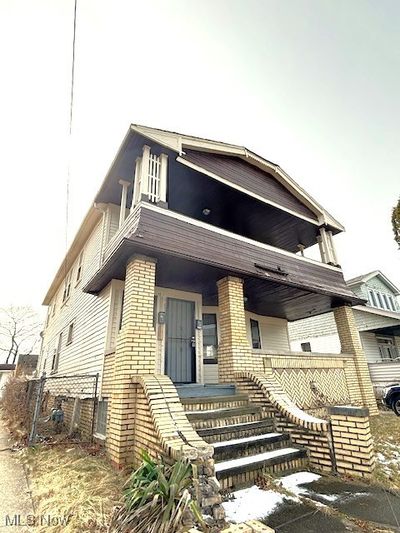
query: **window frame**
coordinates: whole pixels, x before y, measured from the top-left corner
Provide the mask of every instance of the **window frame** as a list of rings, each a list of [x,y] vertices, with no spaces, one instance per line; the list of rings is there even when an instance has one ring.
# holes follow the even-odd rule
[[[75,324],[73,320],[69,325],[68,328],[66,345],[68,346],[68,345],[72,344],[73,340],[74,332],[74,328]]]
[[[98,438],[105,439],[107,432],[107,424],[108,414],[109,402],[107,396],[97,402],[96,417],[96,422],[94,436]],[[104,404],[105,406],[105,412],[101,412],[101,406],[104,410]],[[100,412],[102,417],[101,420],[99,418]],[[99,430],[99,419],[100,421],[101,425]]]
[[[250,327],[251,343],[252,349],[262,349],[261,334],[259,321],[253,318],[250,318]],[[257,329],[257,334],[258,340],[254,338],[253,334],[254,328],[255,326]],[[259,344],[256,347],[255,344]]]
[[[62,347],[63,334],[62,330],[58,337],[58,341],[57,346],[54,350],[53,355],[52,365],[51,369],[51,373],[56,373],[58,370],[60,356]]]
[[[79,283],[82,279],[83,264],[84,250],[82,250],[79,255],[78,260],[77,267],[76,278],[75,282],[77,286]]]

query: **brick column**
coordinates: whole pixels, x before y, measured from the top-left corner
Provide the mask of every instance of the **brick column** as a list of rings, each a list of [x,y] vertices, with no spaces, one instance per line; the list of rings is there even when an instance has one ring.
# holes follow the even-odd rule
[[[242,371],[254,371],[252,352],[247,335],[244,307],[243,280],[239,278],[229,276],[218,281],[218,294],[220,341],[218,349],[218,371],[220,383],[233,383],[235,380],[234,373]]]
[[[152,258],[136,255],[127,263],[123,307],[122,324],[117,338],[112,386],[112,399],[107,431],[107,450],[112,461],[119,466],[123,466],[129,463],[132,459],[134,439],[134,426],[136,410],[136,388],[131,379],[134,374],[155,374],[156,346],[156,339],[153,324],[153,312],[156,262]]]
[[[355,320],[353,309],[347,306],[335,308],[334,313],[338,333],[340,340],[342,353],[348,353],[353,354],[355,368],[360,390],[360,400],[363,405],[369,408],[371,416],[378,414],[377,403],[374,394],[370,375],[367,362]]]
[[[367,408],[337,406],[328,408],[331,423],[333,444],[337,469],[338,473],[349,476],[370,477],[375,465],[375,456],[373,450],[373,445],[369,421],[369,412]]]

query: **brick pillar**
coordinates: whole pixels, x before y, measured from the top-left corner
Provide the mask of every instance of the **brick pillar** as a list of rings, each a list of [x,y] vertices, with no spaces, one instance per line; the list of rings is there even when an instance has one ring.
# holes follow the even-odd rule
[[[378,414],[377,403],[375,398],[370,375],[367,362],[355,320],[353,309],[347,306],[343,306],[335,309],[334,314],[338,333],[341,345],[341,352],[352,354],[354,358],[354,364],[360,391],[360,403],[369,408],[371,416]]]
[[[332,437],[336,463],[338,473],[349,476],[370,477],[375,465],[375,457],[369,421],[369,412],[367,408],[338,406],[328,408],[332,430]]]
[[[250,371],[254,370],[252,359],[252,352],[247,336],[244,307],[243,284],[243,280],[239,278],[229,276],[218,281],[218,295],[219,313],[220,341],[218,349],[218,371],[220,383],[233,383],[235,380],[233,373],[246,370]]]
[[[132,384],[131,375],[144,374],[154,374],[156,357],[156,338],[153,326],[153,316],[155,277],[156,264],[154,259],[143,256],[136,255],[128,263],[126,271],[122,324],[117,338],[112,386],[112,396],[110,413],[107,432],[107,450],[112,461],[119,466],[123,466],[132,461],[134,438],[134,426],[136,410],[136,386]]]

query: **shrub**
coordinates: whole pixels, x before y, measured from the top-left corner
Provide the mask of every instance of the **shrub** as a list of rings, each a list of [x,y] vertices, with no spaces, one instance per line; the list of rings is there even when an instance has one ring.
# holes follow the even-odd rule
[[[181,459],[171,466],[166,465],[162,462],[158,463],[152,460],[146,452],[142,452],[142,464],[137,470],[133,472],[128,480],[125,488],[123,505],[115,511],[109,531],[117,533],[126,533],[134,531],[138,533],[175,533],[182,530],[183,524],[189,516],[191,521],[202,525],[203,521],[198,506],[192,498],[189,490],[192,480],[192,467],[187,460]]]
[[[25,438],[29,429],[30,417],[28,402],[28,383],[26,379],[15,375],[8,379],[3,389],[3,393],[1,401],[2,413],[4,419],[12,432],[18,436],[21,440]]]

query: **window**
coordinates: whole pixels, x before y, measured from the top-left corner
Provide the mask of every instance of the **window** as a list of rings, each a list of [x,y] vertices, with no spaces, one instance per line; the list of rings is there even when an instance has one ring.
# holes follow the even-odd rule
[[[52,365],[51,372],[56,372],[58,368],[59,359],[61,351],[63,334],[62,331],[59,336],[58,341],[57,349],[54,350],[53,355]]]
[[[98,402],[97,411],[96,428],[96,432],[100,435],[105,436],[106,435],[107,423],[107,419],[108,403],[107,399],[104,399]]]
[[[71,344],[73,340],[74,323],[72,322],[69,326],[68,330],[67,341],[67,345]]]
[[[69,298],[71,290],[71,286],[72,270],[68,273],[68,274],[65,279],[64,290],[63,295],[63,299],[62,301],[64,302]]]
[[[215,313],[206,313],[202,315],[203,329],[203,357],[206,359],[217,359],[217,348],[218,344],[217,329],[217,317]]]
[[[378,306],[383,309],[384,308],[383,301],[381,294],[378,292],[376,292],[376,294],[378,302]]]
[[[82,277],[83,263],[83,251],[79,254],[77,273],[76,278],[76,282],[78,282],[80,281]]]
[[[252,344],[252,348],[255,349],[261,349],[261,343],[259,325],[258,321],[253,319],[250,319],[251,334]]]
[[[389,298],[390,306],[393,311],[396,311],[396,307],[395,302],[392,296],[390,295],[387,297]]]
[[[305,343],[301,343],[301,348],[303,352],[311,352],[311,346],[310,342],[303,342]]]
[[[375,307],[377,307],[377,303],[374,292],[371,289],[369,292],[369,300],[371,305]]]
[[[388,296],[385,294],[383,294],[383,296],[385,307],[388,310],[390,310],[390,306]]]

